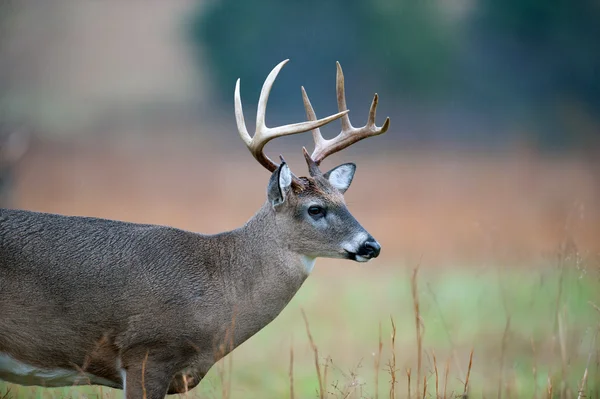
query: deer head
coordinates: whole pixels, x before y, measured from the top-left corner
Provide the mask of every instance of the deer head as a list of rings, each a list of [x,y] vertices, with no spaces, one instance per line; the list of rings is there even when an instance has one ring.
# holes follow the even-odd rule
[[[306,93],[302,86],[302,95],[307,116],[310,121],[270,128],[265,125],[265,115],[269,93],[279,72],[288,59],[276,66],[268,76],[262,88],[258,105],[255,134],[251,138],[246,128],[241,103],[239,78],[235,88],[235,113],[239,134],[256,160],[272,173],[267,192],[268,200],[275,215],[278,239],[284,242],[287,248],[310,259],[318,257],[343,258],[364,262],[379,255],[381,246],[358,222],[350,213],[344,201],[344,194],[352,182],[357,167],[352,163],[342,164],[325,173],[321,172],[319,165],[326,157],[343,149],[360,140],[385,133],[389,127],[390,122],[388,117],[381,127],[376,126],[375,121],[378,97],[375,93],[366,125],[357,129],[351,125],[346,106],[343,71],[337,62],[337,91],[338,113],[318,120]],[[264,154],[264,146],[273,138],[304,132],[312,130],[316,148],[310,156],[304,147],[303,152],[309,171],[309,177],[296,177],[282,157],[279,166]],[[330,140],[324,139],[320,132],[319,127],[341,118],[342,129],[338,136]]]

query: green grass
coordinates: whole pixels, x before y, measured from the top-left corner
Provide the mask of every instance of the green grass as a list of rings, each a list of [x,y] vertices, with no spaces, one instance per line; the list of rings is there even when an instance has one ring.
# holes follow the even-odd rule
[[[534,268],[497,265],[483,268],[449,266],[419,269],[417,291],[423,329],[421,395],[424,376],[427,380],[427,397],[435,397],[435,376],[432,350],[436,354],[440,391],[443,386],[444,368],[449,364],[448,392],[462,393],[471,350],[474,358],[469,380],[470,397],[497,397],[499,389],[505,397],[547,397],[548,381],[552,383],[553,397],[560,397],[561,383],[576,397],[578,388],[591,352],[586,397],[598,397],[600,390],[600,353],[594,339],[600,324],[600,313],[593,305],[600,305],[600,279],[598,267],[555,266],[550,264]],[[411,368],[412,392],[415,397],[418,356],[415,323],[414,300],[411,290],[412,266],[381,267],[374,262],[366,267],[328,261],[320,264],[291,303],[276,320],[214,367],[199,386],[188,397],[213,398],[281,398],[290,396],[289,364],[291,348],[294,355],[294,391],[297,398],[319,397],[319,384],[301,310],[305,310],[315,344],[318,348],[321,373],[327,368],[326,389],[330,397],[366,398],[375,397],[375,363],[378,351],[380,323],[383,343],[379,371],[379,397],[389,397],[391,375],[388,367],[392,354],[391,339],[393,318],[396,328],[394,352],[396,360],[396,397],[407,397],[407,369]],[[111,389],[92,387],[61,389],[43,389],[0,384],[0,394],[10,388],[10,396],[21,398],[58,398],[62,397],[121,398],[123,393]]]

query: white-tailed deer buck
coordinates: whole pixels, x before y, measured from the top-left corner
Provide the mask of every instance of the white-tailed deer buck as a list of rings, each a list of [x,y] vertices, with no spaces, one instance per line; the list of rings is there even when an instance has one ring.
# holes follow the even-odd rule
[[[242,228],[214,235],[203,235],[162,226],[137,224],[86,217],[72,217],[19,210],[0,209],[0,379],[18,384],[54,387],[76,384],[98,384],[125,390],[126,398],[162,398],[168,393],[184,392],[196,386],[215,362],[270,323],[285,307],[309,275],[317,257],[341,258],[364,262],[379,255],[381,246],[349,213],[342,197],[354,177],[355,165],[347,163],[322,174],[318,165],[328,156],[364,138],[384,133],[389,128],[389,118],[381,128],[374,125],[378,96],[373,99],[367,124],[359,129],[351,125],[346,110],[343,75],[339,63],[337,71],[337,96],[339,113],[317,120],[306,93],[301,90],[309,121],[272,128],[265,126],[265,115],[269,93],[276,77],[287,60],[275,67],[264,82],[258,105],[255,136],[249,137],[243,117],[238,80],[235,90],[235,112],[239,134],[257,161],[272,173],[267,190],[267,201]],[[295,177],[284,160],[278,166],[263,153],[263,146],[274,138],[313,130],[316,148],[311,156],[304,150],[311,177]],[[342,123],[342,132],[332,140],[323,139],[318,128],[339,118]]]

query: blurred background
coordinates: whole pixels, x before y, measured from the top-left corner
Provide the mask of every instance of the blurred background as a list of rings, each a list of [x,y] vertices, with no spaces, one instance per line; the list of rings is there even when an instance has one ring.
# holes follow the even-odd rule
[[[459,267],[477,273],[493,264],[503,269],[555,268],[558,253],[586,264],[586,275],[595,284],[583,302],[597,298],[600,245],[600,5],[596,0],[454,0],[294,1],[256,0],[243,2],[232,0],[0,0],[0,199],[5,207],[171,225],[204,233],[214,233],[242,225],[263,203],[269,174],[251,156],[238,136],[233,111],[233,89],[239,77],[248,130],[253,130],[258,95],[266,74],[283,59],[291,59],[274,84],[266,119],[271,126],[305,120],[299,86],[304,85],[319,117],[336,112],[335,61],[340,61],[345,73],[348,105],[354,126],[365,123],[373,93],[379,93],[378,125],[389,115],[392,125],[385,135],[365,140],[326,161],[325,169],[350,160],[359,164],[356,179],[346,196],[351,211],[383,245],[382,256],[364,268],[333,260],[320,261],[313,279],[324,281],[357,281],[353,277],[401,275],[418,263],[432,274]],[[266,147],[272,159],[282,152],[297,175],[306,174],[300,146],[313,147],[310,133],[276,140]],[[328,138],[339,132],[338,123],[323,129]],[[396,309],[382,305],[384,321]],[[321,312],[327,317],[342,310],[324,307]],[[336,295],[313,291],[303,295],[326,297]],[[347,345],[340,353],[352,357]],[[336,353],[335,343],[324,350]],[[300,320],[297,310],[289,320]]]
[[[596,41],[600,34],[600,6],[593,0],[548,2],[533,0],[372,1],[321,1],[287,2],[264,0],[242,3],[231,0],[160,0],[136,1],[2,0],[0,26],[0,127],[3,140],[2,192],[12,197],[13,207],[171,224],[200,231],[214,232],[240,225],[261,205],[268,175],[247,152],[237,134],[233,114],[233,87],[239,76],[247,122],[252,128],[260,87],[269,70],[283,59],[291,58],[275,84],[268,110],[268,124],[277,125],[305,119],[299,87],[304,84],[319,116],[335,113],[335,61],[340,61],[345,71],[348,103],[355,126],[365,122],[373,92],[380,93],[379,124],[389,115],[393,123],[387,135],[359,143],[326,163],[330,166],[352,159],[360,164],[356,182],[348,197],[352,207],[385,242],[388,255],[474,256],[495,246],[514,256],[554,249],[567,232],[586,248],[597,252],[600,241],[600,56]],[[266,148],[272,158],[283,152],[298,174],[305,173],[300,147],[313,145],[309,134],[276,140]],[[326,127],[325,135],[338,134],[338,125]],[[206,212],[218,204],[218,212]],[[237,194],[243,189],[245,202]]]

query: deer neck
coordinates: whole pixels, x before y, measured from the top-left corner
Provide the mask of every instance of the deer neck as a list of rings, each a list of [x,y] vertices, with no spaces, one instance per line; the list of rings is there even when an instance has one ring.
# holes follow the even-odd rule
[[[245,259],[244,270],[253,269],[271,273],[276,276],[297,279],[300,285],[307,278],[314,265],[314,259],[309,258],[290,249],[289,237],[283,236],[278,228],[275,213],[267,201],[252,218],[242,227],[235,232],[236,238],[242,242],[243,251],[249,251],[240,257]]]
[[[252,304],[254,309],[260,309],[266,318],[275,317],[289,302],[307,278],[314,263],[314,259],[310,259],[289,249],[287,238],[281,236],[276,224],[275,215],[270,204],[266,202],[260,209],[244,226],[229,233],[230,237],[228,250],[232,257],[223,267],[224,273],[231,273],[231,290],[227,295],[235,302]]]

